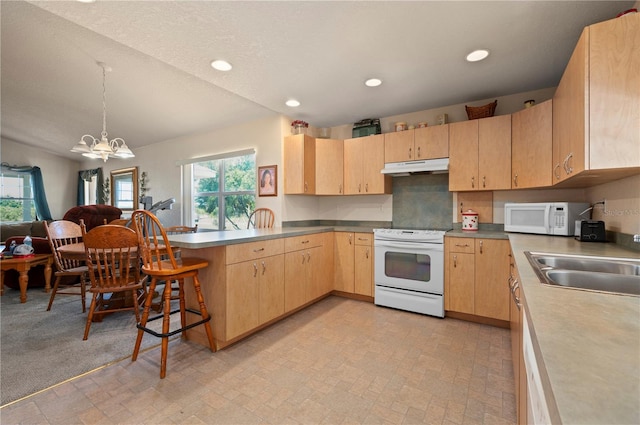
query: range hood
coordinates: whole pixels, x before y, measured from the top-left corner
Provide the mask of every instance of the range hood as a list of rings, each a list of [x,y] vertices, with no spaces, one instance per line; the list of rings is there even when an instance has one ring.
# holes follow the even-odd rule
[[[407,176],[416,173],[447,173],[449,166],[449,158],[439,158],[437,159],[430,159],[402,162],[386,163],[385,168],[381,170],[381,173],[393,176]]]

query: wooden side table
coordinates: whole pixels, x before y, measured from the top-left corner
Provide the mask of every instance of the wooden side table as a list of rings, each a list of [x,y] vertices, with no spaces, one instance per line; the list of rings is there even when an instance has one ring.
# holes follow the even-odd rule
[[[5,271],[13,269],[17,270],[19,273],[20,299],[21,303],[25,303],[27,299],[28,272],[32,267],[43,264],[45,265],[45,291],[50,292],[50,285],[52,270],[52,266],[54,258],[52,254],[35,254],[37,255],[26,257],[21,257],[3,258],[0,260],[2,281],[0,284],[0,295],[4,295],[4,279]]]

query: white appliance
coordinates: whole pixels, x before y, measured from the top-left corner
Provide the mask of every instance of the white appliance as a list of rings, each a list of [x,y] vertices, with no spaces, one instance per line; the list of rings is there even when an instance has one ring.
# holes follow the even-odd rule
[[[575,231],[575,220],[589,207],[589,203],[551,202],[544,202],[542,203],[505,203],[504,211],[505,215],[504,220],[504,231],[511,232],[528,233],[550,235],[573,236]]]
[[[433,230],[374,229],[374,244],[375,252],[374,256],[375,304],[444,318],[444,239],[445,231]]]

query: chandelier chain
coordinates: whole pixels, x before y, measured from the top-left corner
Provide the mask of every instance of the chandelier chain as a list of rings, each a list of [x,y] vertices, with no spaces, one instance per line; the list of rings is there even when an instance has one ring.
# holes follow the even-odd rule
[[[101,134],[103,138],[107,138],[106,123],[106,67],[103,63],[102,67],[103,71],[103,129],[102,134]]]

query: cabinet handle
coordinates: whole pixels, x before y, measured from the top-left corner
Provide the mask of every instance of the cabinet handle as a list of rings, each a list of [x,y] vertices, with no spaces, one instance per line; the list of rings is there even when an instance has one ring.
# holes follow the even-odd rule
[[[306,263],[305,262],[305,254],[303,253],[301,253],[302,259],[302,264]]]
[[[369,259],[369,249],[368,246],[366,250],[366,254],[365,258],[368,259]]]
[[[420,145],[417,149],[417,158],[420,158],[421,156],[421,150]]]
[[[514,182],[514,186],[517,187],[518,185],[518,176],[517,172],[514,176],[513,180]]]
[[[486,176],[483,176],[482,179],[482,187],[485,188],[486,186]]]
[[[361,190],[361,183],[359,183],[358,186],[358,191],[360,194]]]
[[[569,153],[569,154],[567,157],[567,170],[568,168],[567,174],[571,174],[573,171],[573,169],[571,165],[571,160],[573,156],[573,153]]]
[[[304,192],[306,193],[308,190],[308,183],[306,182],[304,182]]]
[[[361,241],[366,241],[370,240],[368,238],[358,237],[358,240]]]
[[[257,253],[265,250],[264,248],[260,248],[258,249],[254,249],[253,252]]]
[[[476,177],[472,176],[471,181],[471,187],[474,188],[475,188],[475,178]]]
[[[365,183],[365,192],[369,193],[368,192],[368,183]]]
[[[352,243],[352,234],[349,234],[348,237],[349,245],[353,244]]]
[[[412,157],[412,148],[409,148],[409,159],[413,158]]]
[[[266,266],[264,260],[262,263],[262,274],[264,275],[266,271]]]
[[[311,241],[307,240],[305,240],[300,243],[302,244],[307,244]]]
[[[311,262],[310,261],[310,254],[311,253],[307,252],[307,263]]]
[[[258,267],[257,269],[257,264],[255,263],[253,263],[254,271],[254,277],[258,276],[257,275]]]
[[[469,245],[465,243],[466,244],[455,244],[456,247],[469,247]]]
[[[484,253],[483,252],[483,241],[481,241],[483,240],[479,241],[480,254]]]
[[[560,167],[560,163],[557,163],[555,167],[554,166],[554,171],[553,173],[556,178],[556,179],[560,179],[560,175],[558,171],[559,171]]]
[[[453,267],[456,268],[457,266],[457,255],[454,255],[453,258]]]
[[[341,195],[342,191],[342,184],[339,184],[339,192]]]

